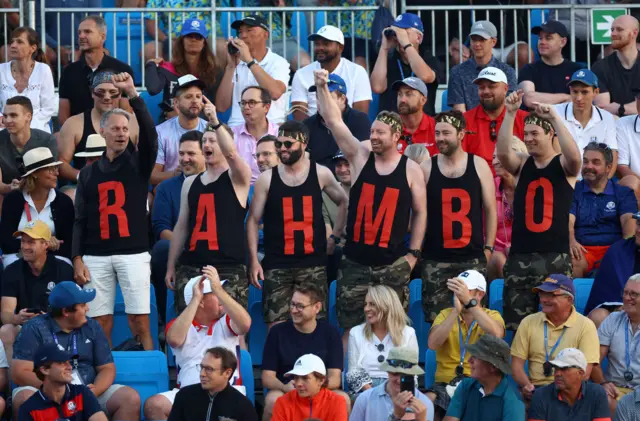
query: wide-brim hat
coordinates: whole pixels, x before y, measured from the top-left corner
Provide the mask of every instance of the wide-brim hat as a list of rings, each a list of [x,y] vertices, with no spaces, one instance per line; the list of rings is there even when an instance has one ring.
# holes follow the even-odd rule
[[[46,147],[40,147],[29,150],[22,157],[25,172],[22,176],[22,178],[26,177],[36,171],[43,168],[61,165],[63,162],[55,160],[50,149]]]
[[[380,365],[380,371],[411,375],[420,375],[424,374],[424,370],[419,365],[417,350],[406,347],[399,347],[390,349],[387,359]]]
[[[510,375],[512,372],[510,364],[510,349],[505,341],[490,334],[484,334],[476,343],[468,345],[468,352],[477,359],[490,363],[506,375]]]
[[[86,145],[84,151],[73,154],[76,157],[86,158],[99,157],[106,151],[106,141],[101,135],[97,134],[92,134],[87,137]]]

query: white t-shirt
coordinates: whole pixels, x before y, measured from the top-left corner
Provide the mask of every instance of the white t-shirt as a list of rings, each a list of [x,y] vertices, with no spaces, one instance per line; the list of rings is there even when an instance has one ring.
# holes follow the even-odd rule
[[[242,92],[246,87],[259,85],[254,76],[251,70],[247,67],[247,63],[240,61],[234,72],[233,79],[234,84],[232,102],[232,111],[228,124],[230,127],[244,124],[244,119],[238,103],[241,99]],[[276,80],[283,82],[287,87],[290,79],[290,65],[287,60],[267,49],[267,53],[263,59],[258,65],[264,69],[266,73]],[[286,101],[286,95],[283,94],[279,99],[273,101],[267,117],[270,122],[278,124],[282,124],[285,120],[287,104]]]
[[[193,130],[204,132],[207,126],[207,122],[203,118],[198,118],[198,126],[194,129],[185,129],[180,125],[178,115],[156,126],[156,130],[158,135],[158,152],[156,160],[156,164],[164,165],[164,172],[174,171],[178,168],[179,162],[179,141],[182,135],[187,132]]]
[[[618,153],[618,165],[627,165],[635,173],[640,175],[640,116],[636,115],[621,117],[616,123],[617,131],[617,140],[619,148]]]
[[[354,102],[367,101],[372,101],[372,92],[367,73],[363,67],[354,63],[347,59],[341,58],[340,62],[336,68],[332,73],[341,77],[345,82],[347,90],[347,97],[348,103],[351,107]],[[308,104],[308,115],[311,116],[317,113],[317,93],[307,91],[314,83],[314,71],[321,69],[320,63],[315,61],[296,72],[292,81],[291,102],[303,102]]]

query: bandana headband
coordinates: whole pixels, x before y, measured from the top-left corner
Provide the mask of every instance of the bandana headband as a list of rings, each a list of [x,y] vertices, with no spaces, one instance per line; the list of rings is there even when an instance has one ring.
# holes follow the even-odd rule
[[[436,119],[436,123],[440,122],[447,123],[453,126],[456,130],[460,130],[462,126],[462,120],[461,120],[456,117],[452,115],[441,115]]]
[[[280,129],[278,132],[278,137],[287,137],[299,141],[303,143],[307,143],[307,139],[304,133],[302,132],[295,132],[287,131]]]
[[[376,120],[380,121],[392,127],[393,131],[400,132],[402,132],[402,126],[398,121],[387,115],[377,115]]]
[[[553,127],[550,122],[545,119],[539,117],[534,115],[529,115],[525,118],[524,123],[527,124],[531,124],[536,125],[542,128],[545,133],[549,133],[552,129]]]

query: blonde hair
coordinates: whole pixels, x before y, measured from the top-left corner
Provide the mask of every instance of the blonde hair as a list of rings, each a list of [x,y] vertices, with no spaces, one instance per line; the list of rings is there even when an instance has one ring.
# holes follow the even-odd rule
[[[385,326],[392,340],[394,346],[400,346],[403,341],[403,332],[405,327],[410,324],[410,320],[407,315],[397,294],[392,288],[384,285],[376,285],[369,287],[367,292],[378,312],[381,321]],[[365,322],[364,331],[364,335],[367,340],[372,340],[373,332],[371,325]]]
[[[526,146],[522,140],[518,137],[514,135],[515,136],[512,136],[511,148],[516,152],[526,154],[527,152]]]
[[[25,192],[30,195],[36,188],[36,181],[34,176],[35,172],[34,172],[25,177],[24,181],[23,190]]]

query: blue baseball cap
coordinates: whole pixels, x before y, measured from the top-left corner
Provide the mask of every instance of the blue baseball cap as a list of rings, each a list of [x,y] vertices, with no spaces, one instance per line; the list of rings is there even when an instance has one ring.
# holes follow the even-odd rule
[[[96,295],[96,289],[83,289],[78,285],[71,281],[63,281],[56,285],[49,295],[48,301],[50,306],[54,308],[63,308],[70,307],[74,305],[87,303],[93,300]]]
[[[198,34],[205,38],[208,38],[208,33],[205,22],[201,20],[197,19],[188,19],[182,24],[181,36],[185,36],[191,34]]]
[[[58,346],[53,343],[46,343],[39,346],[35,353],[33,358],[34,368],[40,367],[48,363],[57,362],[66,362],[71,360],[72,356],[68,352],[61,350]]]
[[[424,34],[424,27],[422,22],[419,16],[415,14],[411,13],[403,13],[396,18],[392,26],[394,26],[402,29],[406,29],[413,28],[418,30]]]
[[[347,96],[347,89],[345,81],[341,77],[336,74],[331,73],[328,77],[328,88],[330,92],[338,91]],[[309,92],[316,92],[317,88],[314,84],[309,88]]]
[[[542,284],[532,289],[535,294],[540,291],[547,292],[552,292],[560,290],[570,293],[575,298],[575,288],[573,282],[571,278],[563,274],[550,274],[544,281]]]
[[[344,154],[340,149],[336,154],[336,155],[332,157],[332,159],[333,161],[341,159],[343,160],[347,160]]]
[[[570,80],[567,85],[568,86],[575,82],[578,82],[585,85],[590,86],[597,88],[599,87],[597,74],[588,69],[584,68],[574,72]]]

